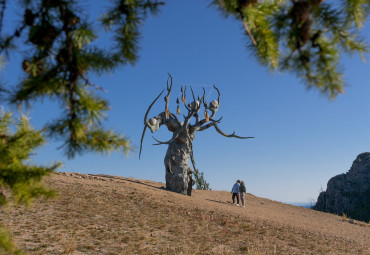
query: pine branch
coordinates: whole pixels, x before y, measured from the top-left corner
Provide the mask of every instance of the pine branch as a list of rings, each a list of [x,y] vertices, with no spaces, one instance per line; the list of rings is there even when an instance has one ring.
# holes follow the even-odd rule
[[[370,4],[369,0],[356,0],[340,1],[341,9],[336,9],[332,3],[316,0],[288,1],[258,1],[214,0],[213,5],[219,6],[226,15],[232,15],[241,21],[252,42],[249,47],[261,64],[266,65],[272,70],[289,71],[297,74],[297,76],[304,80],[309,88],[315,88],[330,98],[335,98],[338,94],[343,92],[344,83],[339,62],[340,50],[350,54],[358,52],[364,60],[364,54],[369,51],[369,45],[359,34],[359,29],[369,16]]]
[[[127,60],[130,64],[134,64],[138,56],[138,40],[140,36],[140,31],[139,29],[146,17],[148,10],[153,16],[159,11],[159,7],[165,2],[136,0],[137,1],[118,1],[116,0],[114,6],[105,13],[101,19],[102,24],[104,25],[107,31],[114,31],[115,50],[121,54],[120,61],[125,64]]]
[[[29,157],[35,149],[43,145],[45,142],[42,132],[34,129],[29,125],[28,117],[24,116],[17,120],[15,120],[9,112],[2,112],[0,115],[0,155],[1,159],[0,166],[0,186],[10,190],[16,203],[20,203],[29,204],[34,197],[45,196],[47,197],[53,195],[53,192],[41,185],[40,182],[43,177],[55,171],[60,166],[59,162],[48,167],[25,164],[29,159]],[[2,203],[6,203],[8,199],[1,197]],[[10,131],[13,130],[12,126],[16,127],[14,132]]]

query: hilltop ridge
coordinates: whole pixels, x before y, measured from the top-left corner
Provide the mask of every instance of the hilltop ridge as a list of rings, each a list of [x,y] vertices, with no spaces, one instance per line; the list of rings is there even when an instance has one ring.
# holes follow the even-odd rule
[[[281,203],[247,194],[246,199],[246,209],[231,205],[231,193],[224,191],[207,191],[195,190],[192,197],[185,196],[165,190],[163,183],[108,175],[92,175],[72,173],[55,173],[44,182],[58,191],[58,197],[48,201],[37,201],[30,209],[12,208],[0,211],[0,223],[11,229],[16,243],[30,254],[196,254],[370,254],[369,244],[370,236],[369,224],[358,222],[351,223],[339,216]]]

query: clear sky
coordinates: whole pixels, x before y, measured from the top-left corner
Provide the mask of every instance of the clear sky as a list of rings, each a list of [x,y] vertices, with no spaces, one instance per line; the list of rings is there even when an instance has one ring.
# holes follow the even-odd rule
[[[200,91],[200,85],[206,85],[207,97],[216,99],[216,94],[209,85],[215,84],[221,91],[221,106],[216,116],[223,117],[220,127],[227,133],[234,131],[241,136],[255,136],[255,139],[242,140],[223,137],[213,129],[197,133],[193,146],[196,164],[214,190],[230,190],[236,179],[245,180],[248,193],[275,200],[290,202],[308,202],[317,197],[321,188],[326,190],[326,183],[332,177],[347,171],[358,154],[370,150],[370,62],[363,63],[358,55],[341,58],[347,85],[344,93],[332,102],[314,90],[307,90],[303,83],[292,74],[271,73],[259,65],[246,47],[247,40],[240,23],[231,18],[225,19],[217,10],[208,7],[210,1],[189,0],[185,1],[168,1],[158,16],[148,18],[142,29],[140,57],[136,65],[124,67],[112,73],[91,79],[108,90],[103,96],[108,99],[112,108],[104,125],[121,132],[131,139],[136,150],[127,157],[117,153],[105,157],[91,152],[69,161],[57,147],[61,145],[60,141],[49,142],[32,160],[41,164],[61,160],[65,166],[60,171],[109,174],[164,182],[165,172],[163,162],[167,146],[151,146],[155,142],[148,131],[144,140],[141,161],[138,157],[144,115],[149,105],[166,84],[168,71],[174,78],[171,111],[176,112],[175,101],[183,84],[193,85],[196,91]],[[58,117],[62,110],[57,103],[44,100],[29,110],[33,126],[42,127],[46,122]],[[11,85],[20,81],[21,67],[18,54],[13,54],[12,59],[2,72],[2,80]],[[97,1],[84,0],[83,6],[88,12],[99,13],[101,7],[108,4]],[[154,116],[164,110],[164,101],[159,99],[148,116]],[[160,140],[170,139],[171,134],[163,127],[153,135]],[[106,45],[108,38],[102,33],[98,42]],[[364,31],[370,41],[369,24]],[[8,9],[17,12],[12,5]]]

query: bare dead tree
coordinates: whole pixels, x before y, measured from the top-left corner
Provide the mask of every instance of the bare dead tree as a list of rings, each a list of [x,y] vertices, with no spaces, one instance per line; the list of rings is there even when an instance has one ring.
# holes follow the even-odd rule
[[[160,141],[153,137],[158,142],[153,145],[168,145],[168,149],[164,161],[166,173],[166,188],[175,192],[185,194],[191,196],[192,188],[194,182],[192,178],[192,172],[196,169],[194,160],[192,143],[195,137],[195,133],[199,131],[203,131],[213,126],[218,133],[226,137],[244,139],[253,138],[255,137],[244,137],[235,135],[235,132],[228,134],[224,133],[218,126],[222,118],[215,120],[215,115],[220,105],[220,99],[221,95],[216,86],[213,86],[218,94],[217,100],[213,100],[208,104],[205,98],[205,90],[203,87],[203,96],[196,99],[192,87],[190,87],[192,98],[192,103],[186,104],[186,91],[187,87],[181,87],[181,100],[187,111],[187,116],[184,115],[184,121],[180,121],[177,116],[169,111],[169,100],[173,83],[173,79],[170,73],[167,82],[167,93],[164,98],[165,102],[165,111],[152,118],[147,120],[148,115],[152,107],[159,98],[163,94],[164,90],[158,95],[148,108],[144,117],[144,127],[141,139],[139,158],[141,157],[142,145],[147,126],[153,134],[164,124],[169,131],[173,133],[172,138],[164,142]],[[199,113],[203,104],[204,110],[204,119],[201,120]],[[177,115],[180,114],[179,100],[177,97]],[[195,123],[191,125],[190,120],[195,117]],[[193,170],[189,165],[189,159],[192,163]]]

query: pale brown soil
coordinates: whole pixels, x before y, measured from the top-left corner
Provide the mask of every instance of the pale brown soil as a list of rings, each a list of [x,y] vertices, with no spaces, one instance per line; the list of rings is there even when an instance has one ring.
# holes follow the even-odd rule
[[[292,206],[247,194],[246,199],[246,209],[231,205],[231,193],[223,191],[194,191],[192,198],[167,191],[163,188],[164,184],[150,181],[122,177],[65,173],[59,173],[47,178],[46,183],[59,192],[57,198],[45,201],[36,201],[29,209],[12,207],[0,209],[0,223],[10,229],[17,244],[30,254],[160,254],[370,254],[370,225],[359,221],[352,224],[346,218],[299,207]]]

